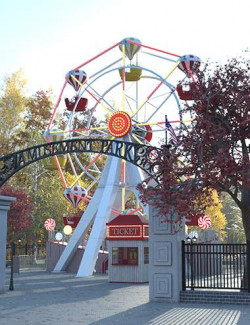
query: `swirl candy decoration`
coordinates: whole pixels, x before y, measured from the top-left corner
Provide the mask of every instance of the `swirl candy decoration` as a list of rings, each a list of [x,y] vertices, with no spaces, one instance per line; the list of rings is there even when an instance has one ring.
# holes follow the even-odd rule
[[[200,228],[204,230],[205,229],[209,228],[211,226],[212,222],[211,223],[211,218],[207,216],[203,216],[205,217],[199,217],[198,220],[198,224]]]
[[[55,229],[56,225],[56,223],[54,219],[50,218],[49,218],[44,222],[44,226],[46,230],[51,231]]]

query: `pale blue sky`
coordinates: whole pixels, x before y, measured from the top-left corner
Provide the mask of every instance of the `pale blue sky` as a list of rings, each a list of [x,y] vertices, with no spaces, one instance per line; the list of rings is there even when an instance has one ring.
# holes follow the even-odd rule
[[[143,43],[182,55],[192,53],[205,60],[209,57],[213,60],[220,60],[241,53],[244,48],[250,47],[249,40],[250,29],[248,0],[217,0],[205,1],[197,0],[183,1],[155,0],[150,1],[134,0],[31,0],[0,0],[0,31],[1,49],[0,74],[1,78],[5,75],[14,72],[19,68],[23,68],[29,81],[29,86],[32,91],[42,88],[52,87],[56,92],[60,87],[66,72],[113,44],[126,37],[131,36],[139,38]]]

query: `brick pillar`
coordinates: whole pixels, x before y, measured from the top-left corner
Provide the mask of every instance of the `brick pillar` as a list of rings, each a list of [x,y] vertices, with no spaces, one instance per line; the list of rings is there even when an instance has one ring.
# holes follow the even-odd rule
[[[149,295],[150,301],[180,302],[180,292],[182,287],[181,242],[184,237],[184,226],[181,231],[174,235],[173,232],[173,226],[169,223],[164,222],[165,218],[166,217],[160,218],[155,207],[150,206],[149,209]]]
[[[17,199],[13,197],[4,196],[0,196],[0,293],[4,292],[5,286],[5,280],[6,260],[6,249],[7,229],[7,213],[10,208],[10,204]]]

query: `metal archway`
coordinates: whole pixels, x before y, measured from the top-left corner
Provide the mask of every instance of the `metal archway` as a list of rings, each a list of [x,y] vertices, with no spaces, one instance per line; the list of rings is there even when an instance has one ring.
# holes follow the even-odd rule
[[[144,145],[137,143],[127,142],[115,140],[91,139],[72,139],[68,140],[47,143],[24,149],[4,156],[0,158],[0,187],[12,176],[20,170],[29,165],[44,158],[71,153],[82,153],[86,152],[101,153],[107,155],[114,156],[118,158],[123,159],[139,167],[156,180],[159,175],[153,166],[152,168],[152,163],[162,150],[158,148]]]

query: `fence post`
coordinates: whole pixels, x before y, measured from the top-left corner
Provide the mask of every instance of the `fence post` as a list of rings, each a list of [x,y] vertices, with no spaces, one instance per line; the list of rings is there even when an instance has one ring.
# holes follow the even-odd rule
[[[190,250],[191,256],[191,289],[193,292],[194,288],[194,264],[193,249],[193,244],[192,239],[190,244],[191,252]]]
[[[247,291],[250,292],[250,242],[248,239],[247,242]]]
[[[182,240],[182,290],[185,291],[186,291],[186,279],[185,264],[185,242],[186,241]]]

